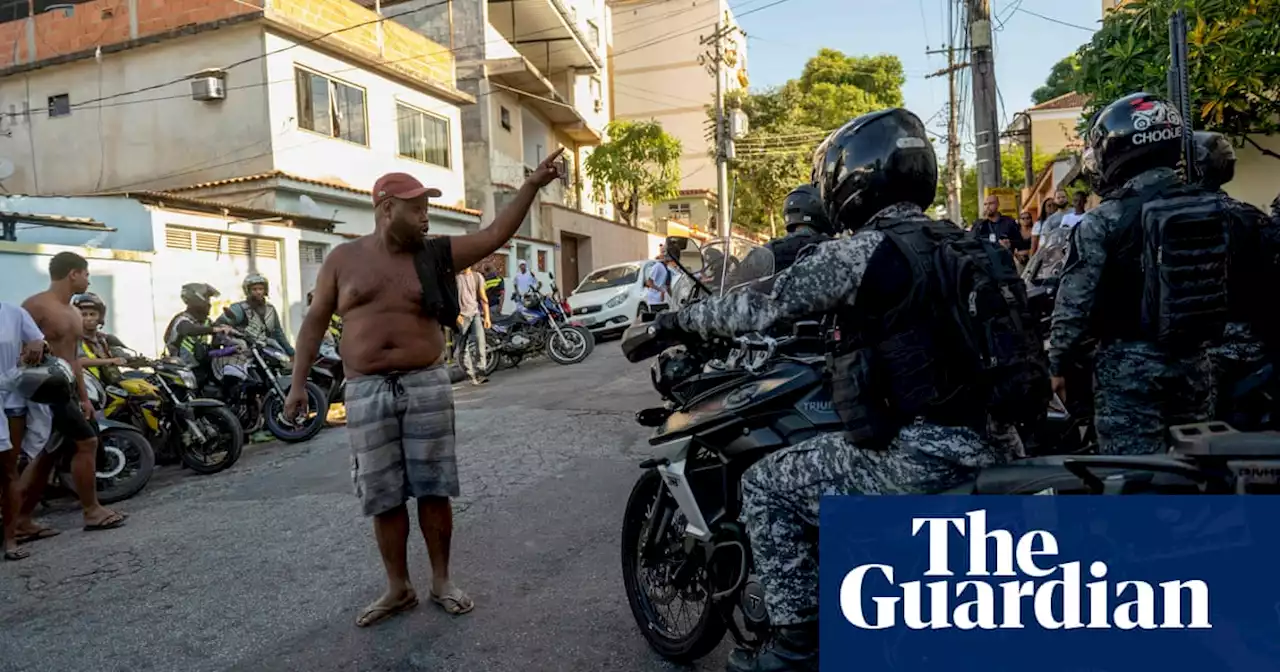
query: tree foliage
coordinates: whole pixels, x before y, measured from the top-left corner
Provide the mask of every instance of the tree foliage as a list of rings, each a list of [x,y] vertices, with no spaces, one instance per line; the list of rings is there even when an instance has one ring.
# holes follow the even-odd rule
[[[963,170],[961,181],[961,221],[956,221],[953,215],[947,214],[956,224],[971,223],[977,219],[981,200],[978,194],[976,165],[966,165]],[[1021,147],[1013,146],[1004,146],[1002,150],[1001,166],[1002,178],[1002,185],[1006,187],[1022,187],[1025,181],[1024,153]],[[1037,176],[1055,159],[1052,155],[1034,150],[1032,158],[1033,174]],[[940,176],[934,207],[946,206],[946,189],[945,174]]]
[[[611,121],[606,128],[608,141],[603,143],[585,159],[584,168],[593,185],[596,199],[604,199],[607,187],[611,193],[612,202],[618,215],[629,225],[634,225],[636,213],[641,203],[651,203],[673,197],[679,192],[681,143],[663,130],[661,124],[655,121]]]
[[[1280,132],[1280,19],[1280,0],[1135,0],[1122,10],[1109,13],[1093,40],[1078,51],[1080,68],[1073,82],[1076,91],[1090,96],[1091,103],[1084,120],[1100,105],[1137,91],[1167,94],[1166,72],[1169,63],[1168,20],[1175,7],[1185,7],[1188,19],[1188,54],[1193,123],[1198,128],[1217,131],[1244,143],[1252,134],[1266,135]]]
[[[1044,85],[1034,90],[1031,96],[1034,103],[1038,105],[1074,91],[1075,78],[1079,68],[1079,58],[1075,53],[1064,58],[1054,65]]]
[[[800,184],[809,182],[812,165],[812,152],[825,135],[854,117],[876,110],[903,105],[902,86],[905,82],[902,65],[897,56],[885,55],[858,57],[823,48],[807,62],[799,77],[779,86],[755,93],[731,96],[728,105],[742,109],[748,116],[751,132],[738,142],[736,159],[731,163],[732,177],[735,181],[733,223],[749,230],[769,232],[777,220],[786,194]]]

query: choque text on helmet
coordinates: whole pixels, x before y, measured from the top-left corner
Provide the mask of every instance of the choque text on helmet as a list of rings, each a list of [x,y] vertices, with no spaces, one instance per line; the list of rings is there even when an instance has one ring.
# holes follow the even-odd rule
[[[1100,560],[1086,564],[1079,561],[1052,564],[1059,551],[1057,539],[1047,530],[1033,530],[1017,537],[1004,529],[986,530],[986,510],[969,511],[962,517],[912,518],[912,537],[926,530],[929,551],[927,577],[943,577],[938,580],[895,583],[895,567],[884,564],[864,564],[851,569],[842,580],[839,595],[841,612],[847,621],[859,629],[876,630],[897,627],[900,623],[913,630],[956,628],[963,630],[1023,629],[1030,626],[1053,630],[1080,628],[1134,630],[1177,629],[1210,629],[1208,584],[1201,580],[1169,580],[1154,584],[1142,580],[1107,581],[1108,565]],[[968,544],[968,568],[961,576],[972,578],[956,581],[948,559],[949,530],[953,527]],[[864,610],[864,596],[874,603],[874,615]],[[994,545],[994,572],[988,561],[989,543]]]

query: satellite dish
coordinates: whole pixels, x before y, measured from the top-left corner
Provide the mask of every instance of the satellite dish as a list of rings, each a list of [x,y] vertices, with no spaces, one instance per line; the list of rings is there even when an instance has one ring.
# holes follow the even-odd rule
[[[9,159],[0,157],[0,180],[8,179],[10,177],[16,172],[15,164]]]
[[[308,195],[304,194],[299,197],[300,203],[305,214],[315,217],[323,217],[326,215],[320,205]]]

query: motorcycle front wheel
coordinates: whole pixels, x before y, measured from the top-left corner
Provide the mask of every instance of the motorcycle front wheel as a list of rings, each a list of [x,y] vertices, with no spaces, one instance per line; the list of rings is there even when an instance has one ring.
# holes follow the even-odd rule
[[[151,444],[140,432],[119,428],[112,428],[101,431],[99,437],[100,443],[96,466],[96,487],[99,503],[110,504],[131,498],[146,486],[155,470],[155,456]],[[74,494],[74,480],[69,470],[69,459],[59,477],[63,485]],[[63,450],[73,450],[69,447]]]
[[[484,366],[481,370],[481,374],[485,377],[491,376],[497,370],[499,363],[500,355],[490,343],[494,342],[486,340],[486,346]],[[471,358],[471,361],[476,362],[480,361],[478,345],[474,340],[467,344],[465,356]],[[465,373],[465,363],[459,361],[459,366]]]
[[[195,420],[201,425],[202,432],[206,434],[206,441],[199,445],[183,445],[178,437],[173,438],[179,444],[176,449],[184,465],[199,474],[206,475],[220,472],[232,466],[240,457],[244,443],[244,431],[238,418],[227,407],[202,407],[194,409]]]
[[[662,657],[677,663],[689,663],[704,657],[718,647],[728,629],[713,607],[704,569],[700,569],[683,585],[674,585],[673,576],[684,563],[691,560],[683,550],[681,517],[677,512],[669,518],[663,537],[653,541],[655,548],[645,552],[643,540],[650,535],[650,526],[666,518],[666,508],[675,509],[675,502],[665,490],[657,470],[647,470],[634,486],[625,509],[621,543],[622,574],[627,598],[638,627],[650,646]],[[682,627],[672,622],[676,616],[691,614],[691,623]],[[671,606],[676,602],[688,604],[689,610]]]
[[[288,423],[283,419],[284,405],[284,398],[274,393],[269,394],[263,404],[263,415],[267,429],[279,440],[289,443],[308,441],[316,436],[325,427],[328,404],[328,398],[324,391],[314,383],[306,382],[308,406],[305,420],[297,425]]]
[[[561,365],[569,365],[578,363],[586,359],[592,350],[593,337],[587,329],[580,327],[566,326],[560,328],[559,332],[549,333],[547,337],[546,352],[549,358]]]

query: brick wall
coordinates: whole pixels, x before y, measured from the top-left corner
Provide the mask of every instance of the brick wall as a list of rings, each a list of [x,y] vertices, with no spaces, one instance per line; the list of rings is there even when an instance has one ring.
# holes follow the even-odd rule
[[[311,37],[359,25],[324,39],[323,43],[342,48],[369,59],[381,62],[384,66],[401,72],[410,77],[432,80],[451,88],[455,88],[454,57],[448,49],[391,20],[380,22],[383,35],[381,50],[378,41],[378,23],[369,23],[378,17],[375,13],[350,0],[273,0],[267,14],[271,21],[290,27]],[[393,16],[396,12],[395,8],[384,11],[384,16]]]
[[[31,63],[158,34],[188,25],[207,23],[262,10],[251,5],[260,4],[261,0],[98,0],[75,5],[71,16],[66,16],[62,10],[46,12],[27,19],[0,24],[0,44],[15,45],[12,49],[0,50],[0,68]],[[136,32],[132,29],[131,5],[136,8]],[[28,40],[28,23],[34,23],[34,40]]]

